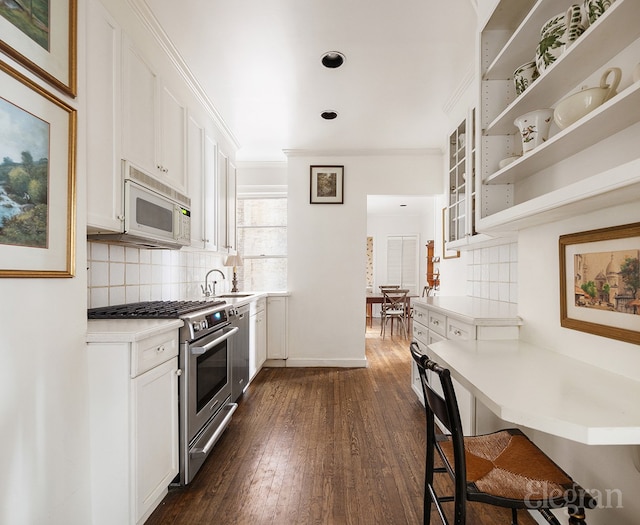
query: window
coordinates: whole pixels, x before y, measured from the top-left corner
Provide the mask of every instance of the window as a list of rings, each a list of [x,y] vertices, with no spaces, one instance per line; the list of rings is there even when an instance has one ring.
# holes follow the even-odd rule
[[[237,215],[238,245],[239,251],[243,258],[243,266],[238,268],[238,278],[244,290],[259,291],[285,291],[287,287],[287,200],[286,196],[279,194],[265,196],[245,195],[239,194]]]
[[[418,249],[419,240],[417,235],[408,235],[406,236],[388,236],[387,241],[387,284],[398,284],[403,288],[409,289],[411,295],[417,295],[419,282]]]

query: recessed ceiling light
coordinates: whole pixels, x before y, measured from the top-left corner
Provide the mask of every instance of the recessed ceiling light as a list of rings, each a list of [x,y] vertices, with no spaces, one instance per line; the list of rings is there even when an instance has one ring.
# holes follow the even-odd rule
[[[322,57],[321,61],[324,66],[328,68],[337,68],[341,66],[345,61],[345,57],[342,53],[335,51],[326,52]]]
[[[332,120],[336,118],[338,114],[334,111],[332,110],[328,110],[321,113],[321,117],[326,120]]]

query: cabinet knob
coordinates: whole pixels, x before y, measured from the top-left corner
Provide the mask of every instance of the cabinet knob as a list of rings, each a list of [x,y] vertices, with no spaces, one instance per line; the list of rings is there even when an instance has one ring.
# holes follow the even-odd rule
[[[454,330],[454,335],[459,336],[461,335],[461,331],[459,330]]]
[[[156,351],[157,353],[161,353],[165,351],[165,347],[164,346],[161,346],[157,347]]]
[[[183,372],[181,369],[177,369],[176,371],[176,375],[179,376],[181,376]]]

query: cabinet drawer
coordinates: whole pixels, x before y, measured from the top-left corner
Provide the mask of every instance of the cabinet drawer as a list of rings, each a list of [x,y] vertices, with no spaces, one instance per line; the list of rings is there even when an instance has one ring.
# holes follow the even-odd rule
[[[470,340],[475,339],[475,330],[474,326],[452,319],[448,318],[447,323],[447,339],[454,340],[458,339],[463,340]]]
[[[131,377],[135,377],[156,366],[178,355],[178,336],[177,331],[171,333],[167,332],[153,336],[133,344],[131,351]]]
[[[428,310],[417,304],[415,304],[413,308],[414,308],[413,317],[413,322],[419,323],[424,326],[428,328]]]
[[[251,303],[251,314],[255,314],[259,312],[263,312],[266,308],[266,299],[267,298],[263,297]]]
[[[446,317],[440,313],[429,311],[428,314],[428,325],[429,329],[441,335],[446,337]]]
[[[426,326],[419,323],[414,320],[412,324],[412,329],[413,339],[416,340],[425,345],[428,344],[428,335],[429,331]]]

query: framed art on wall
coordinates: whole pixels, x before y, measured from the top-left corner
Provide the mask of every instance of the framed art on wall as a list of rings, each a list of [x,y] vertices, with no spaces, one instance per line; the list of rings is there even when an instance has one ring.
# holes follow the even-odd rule
[[[74,109],[8,65],[0,61],[0,136],[0,258],[0,277],[73,277],[75,268],[75,163],[76,113]]]
[[[640,345],[640,223],[625,225],[565,235],[559,237],[560,275],[560,298],[561,326]]]
[[[0,50],[67,95],[76,97],[77,79],[77,0],[11,0],[0,3]]]
[[[343,204],[344,174],[344,166],[310,166],[310,203],[315,204]]]

